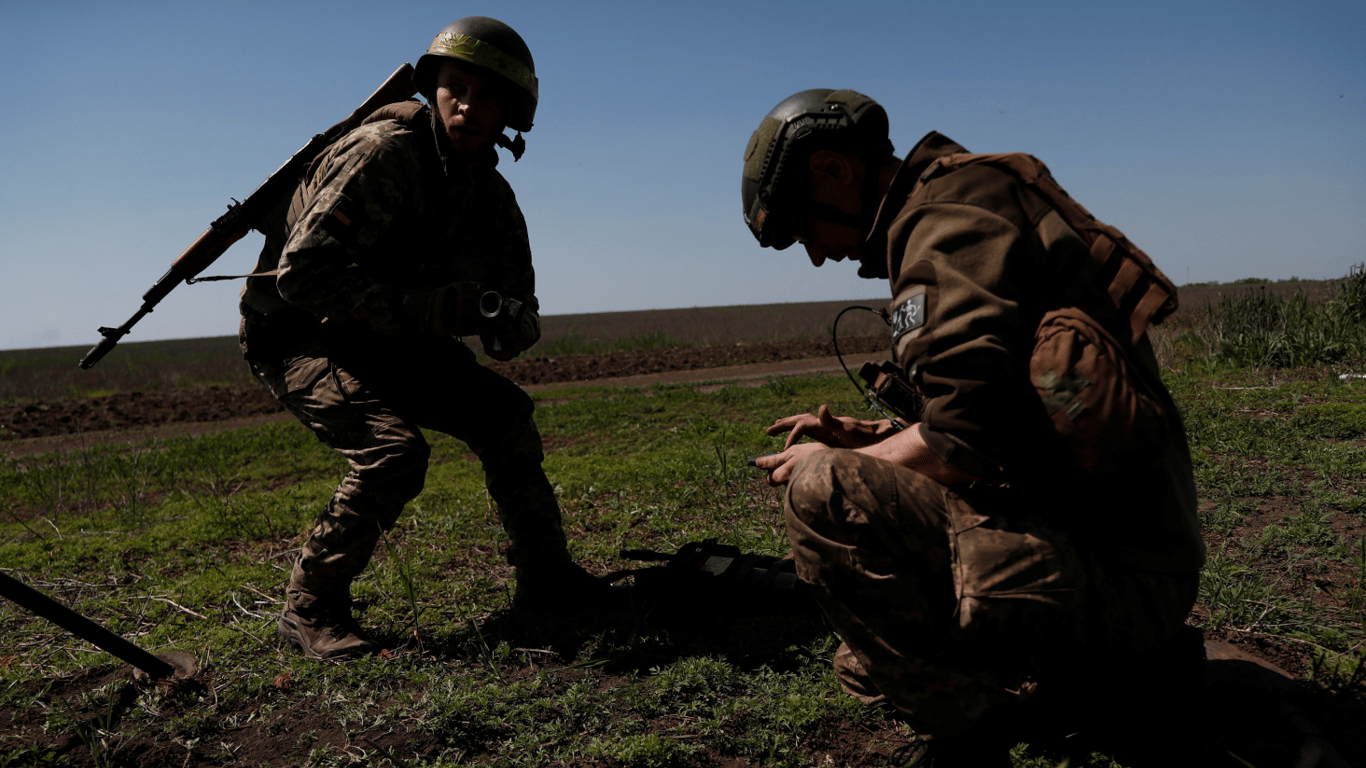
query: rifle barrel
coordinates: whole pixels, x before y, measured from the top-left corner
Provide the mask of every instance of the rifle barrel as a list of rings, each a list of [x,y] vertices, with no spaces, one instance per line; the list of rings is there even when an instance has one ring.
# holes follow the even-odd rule
[[[400,67],[346,119],[330,128],[325,134],[316,135],[269,177],[244,201],[230,205],[228,212],[217,220],[177,258],[170,268],[143,297],[143,307],[119,328],[100,328],[103,339],[79,361],[80,368],[88,370],[102,359],[136,323],[179,284],[198,275],[250,230],[260,226],[260,219],[287,190],[301,172],[330,143],[358,125],[367,116],[380,107],[408,99],[417,92],[412,82],[413,67],[407,62]]]

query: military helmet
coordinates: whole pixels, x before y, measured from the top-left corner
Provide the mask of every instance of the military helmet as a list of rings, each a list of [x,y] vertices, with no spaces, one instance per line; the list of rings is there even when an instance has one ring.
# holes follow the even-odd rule
[[[479,16],[460,18],[443,28],[417,63],[413,79],[418,91],[431,102],[434,92],[434,80],[442,59],[458,59],[480,67],[501,77],[511,86],[507,114],[507,125],[517,131],[525,132],[531,129],[538,100],[538,85],[532,56],[524,41],[511,27],[495,19]]]
[[[804,161],[817,149],[851,150],[869,162],[879,162],[894,151],[888,136],[889,126],[886,112],[875,100],[851,90],[813,89],[800,92],[785,99],[772,109],[753,133],[745,150],[742,183],[742,198],[745,221],[761,246],[783,250],[795,242],[789,226],[793,218],[807,207],[804,182],[810,177]]]

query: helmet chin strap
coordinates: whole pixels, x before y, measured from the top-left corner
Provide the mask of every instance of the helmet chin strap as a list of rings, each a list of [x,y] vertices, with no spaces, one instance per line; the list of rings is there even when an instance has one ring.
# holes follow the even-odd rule
[[[510,140],[505,134],[499,132],[495,137],[495,143],[499,146],[509,150],[513,156],[514,162],[518,161],[525,151],[526,144],[521,132],[517,132],[516,137]]]

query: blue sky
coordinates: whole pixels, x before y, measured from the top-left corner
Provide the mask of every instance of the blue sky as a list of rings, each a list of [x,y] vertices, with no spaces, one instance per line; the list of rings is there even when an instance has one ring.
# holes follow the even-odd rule
[[[881,297],[886,285],[858,279],[847,263],[812,269],[800,250],[758,250],[740,219],[739,182],[743,145],[766,111],[790,93],[813,87],[854,88],[886,105],[899,151],[936,129],[975,151],[1026,151],[1042,158],[1065,187],[1097,216],[1125,230],[1177,283],[1245,278],[1336,278],[1363,259],[1366,230],[1366,3],[1347,3],[758,2],[214,3],[9,3],[0,13],[0,91],[6,105],[0,127],[0,252],[4,268],[0,350],[95,343],[97,326],[121,324],[140,304],[140,296],[233,197],[242,198],[312,135],[345,116],[399,64],[417,59],[436,32],[455,17],[497,16],[519,30],[536,58],[542,98],[522,162],[501,162],[528,220],[545,314]],[[128,341],[232,334],[237,324],[235,283],[181,286],[135,328]],[[249,272],[261,243],[255,234],[232,248],[211,271],[216,274]]]

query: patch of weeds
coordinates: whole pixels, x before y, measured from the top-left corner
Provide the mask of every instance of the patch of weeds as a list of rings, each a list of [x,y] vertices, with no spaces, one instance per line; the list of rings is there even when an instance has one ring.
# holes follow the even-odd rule
[[[779,400],[785,401],[791,398],[797,391],[797,387],[795,386],[791,377],[772,377],[764,384],[769,393]]]
[[[558,698],[559,715],[565,727],[576,732],[595,732],[600,730],[609,722],[603,718],[610,718],[610,714],[603,708],[594,693],[594,684],[591,679],[570,685]]]
[[[1326,365],[1342,360],[1359,360],[1366,356],[1366,331],[1362,327],[1361,285],[1366,282],[1361,265],[1353,265],[1335,297],[1325,302],[1314,301],[1301,291],[1284,298],[1262,288],[1224,296],[1216,306],[1209,307],[1209,327],[1216,340],[1216,360],[1233,366],[1287,368]]]
[[[1366,436],[1366,404],[1358,403],[1321,403],[1304,405],[1297,410],[1291,424],[1292,428],[1305,430],[1319,437],[1344,440],[1359,439]]]
[[[1238,626],[1246,626],[1256,619],[1270,599],[1274,598],[1274,591],[1257,571],[1227,554],[1227,545],[1210,556],[1201,574],[1199,600],[1210,611],[1209,628],[1214,629],[1226,623]]]
[[[1228,537],[1238,526],[1246,525],[1245,514],[1250,511],[1255,511],[1255,506],[1249,502],[1241,500],[1220,500],[1213,509],[1204,516],[1204,528]]]
[[[39,768],[62,765],[66,762],[55,752],[47,746],[35,744],[30,744],[12,749],[0,750],[0,768]]]
[[[708,710],[717,700],[727,698],[734,690],[736,674],[735,668],[723,660],[707,657],[687,657],[666,667],[652,669],[650,690],[657,704],[657,711],[676,711],[686,715]]]
[[[628,768],[668,768],[685,764],[687,757],[699,748],[695,746],[686,746],[677,738],[657,733],[649,733],[594,741],[585,751],[587,756],[611,759]]]
[[[493,680],[463,676],[436,682],[428,691],[424,701],[425,713],[420,729],[437,737],[443,745],[461,748],[475,754],[490,751],[514,732],[514,723],[533,722],[525,717],[531,708],[531,702],[540,689],[539,679],[502,685]]]
[[[1285,520],[1285,532],[1288,543],[1299,546],[1312,548],[1331,547],[1339,542],[1340,537],[1334,532],[1328,521],[1330,510],[1318,504],[1311,503],[1302,506],[1297,514],[1292,515]]]
[[[136,730],[123,728],[121,723],[136,694],[131,684],[121,682],[108,684],[88,690],[69,701],[54,704],[49,710],[48,727],[55,727],[55,731],[72,734],[86,749],[94,766],[115,765],[124,744],[136,734]]]

